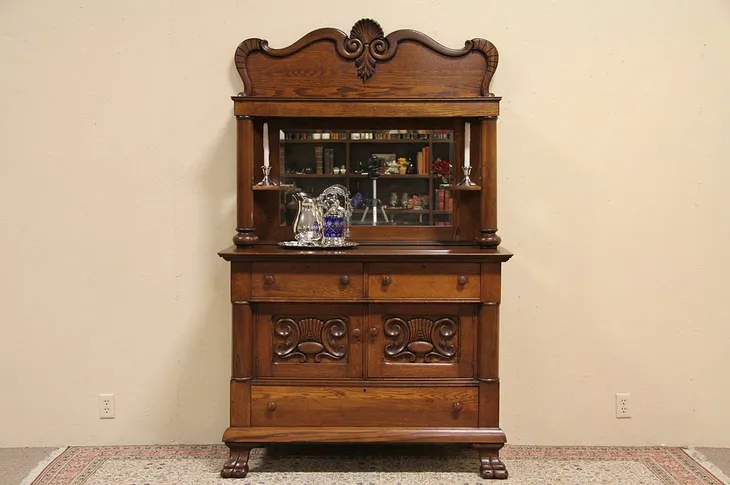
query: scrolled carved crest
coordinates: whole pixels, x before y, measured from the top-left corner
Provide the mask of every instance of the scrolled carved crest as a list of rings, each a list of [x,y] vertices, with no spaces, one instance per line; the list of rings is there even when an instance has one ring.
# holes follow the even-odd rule
[[[414,30],[405,29],[394,31],[386,36],[381,26],[375,20],[364,18],[355,23],[348,36],[345,32],[335,28],[323,28],[312,31],[290,46],[280,49],[271,48],[266,40],[255,38],[246,39],[238,46],[235,56],[235,63],[244,84],[244,91],[239,95],[248,96],[253,94],[254,88],[247,68],[247,58],[251,53],[259,51],[272,58],[280,58],[294,55],[311,44],[322,41],[329,41],[334,43],[335,50],[339,56],[350,61],[354,60],[356,76],[364,83],[375,75],[377,63],[389,60],[396,55],[399,43],[406,41],[414,42],[443,56],[451,58],[460,58],[472,52],[479,52],[486,58],[487,64],[481,87],[481,96],[493,96],[489,91],[490,82],[496,70],[499,56],[496,47],[488,40],[477,38],[466,41],[462,49],[453,49],[444,46],[425,34]]]

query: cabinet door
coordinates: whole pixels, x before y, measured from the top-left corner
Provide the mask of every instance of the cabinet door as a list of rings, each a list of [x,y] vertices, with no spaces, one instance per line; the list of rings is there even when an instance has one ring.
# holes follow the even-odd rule
[[[327,378],[336,377],[362,377],[362,345],[361,340],[363,307],[356,304],[332,304],[326,303],[308,304],[289,303],[285,304],[258,304],[256,334],[257,346],[257,377]]]
[[[411,304],[371,305],[367,325],[368,344],[367,351],[367,377],[411,377],[415,378],[438,377],[450,378],[457,377],[474,377],[476,317],[474,305],[438,304],[415,305]]]

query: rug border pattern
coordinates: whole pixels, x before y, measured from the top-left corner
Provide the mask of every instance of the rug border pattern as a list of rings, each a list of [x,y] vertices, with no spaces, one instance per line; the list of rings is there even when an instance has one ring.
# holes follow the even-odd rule
[[[705,468],[680,447],[615,447],[593,446],[540,446],[508,445],[501,451],[500,456],[508,466],[510,461],[536,459],[606,461],[633,461],[643,463],[660,480],[668,485],[723,485],[722,481]],[[80,485],[87,481],[106,460],[115,458],[140,459],[171,458],[219,458],[222,464],[228,454],[228,449],[223,445],[179,445],[71,446],[59,455],[32,481],[30,485]]]

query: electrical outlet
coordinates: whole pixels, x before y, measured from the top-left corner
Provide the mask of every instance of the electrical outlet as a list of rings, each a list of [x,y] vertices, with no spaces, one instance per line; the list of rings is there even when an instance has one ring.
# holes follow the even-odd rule
[[[616,393],[616,399],[615,406],[616,418],[631,418],[631,402],[629,393]]]
[[[99,394],[99,402],[98,406],[99,410],[99,419],[115,419],[115,399],[114,394]]]

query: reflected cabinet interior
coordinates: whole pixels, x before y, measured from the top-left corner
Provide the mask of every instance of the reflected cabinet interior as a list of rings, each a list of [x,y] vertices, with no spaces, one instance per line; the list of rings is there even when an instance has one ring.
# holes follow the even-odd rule
[[[453,159],[453,129],[373,129],[343,130],[325,128],[321,129],[288,129],[279,131],[279,171],[282,183],[303,189],[306,193],[316,196],[325,188],[333,184],[343,184],[352,195],[353,215],[351,223],[355,225],[452,226],[453,198],[452,191],[442,187],[454,183],[450,166]],[[291,225],[296,214],[296,200],[282,192],[282,223]]]
[[[347,33],[334,28],[317,29],[286,48],[271,48],[265,40],[250,38],[239,44],[234,57],[244,90],[232,99],[237,128],[237,190],[234,244],[218,254],[231,264],[232,358],[230,389],[230,424],[222,436],[231,453],[220,474],[225,478],[247,477],[250,449],[276,443],[403,443],[460,444],[474,448],[482,478],[507,478],[508,473],[498,454],[507,439],[499,424],[499,315],[502,265],[513,255],[502,247],[497,230],[496,130],[500,99],[489,91],[498,60],[497,49],[486,39],[472,38],[459,48],[445,47],[417,30],[399,30],[386,35],[377,22],[363,18]],[[334,184],[348,190],[352,209],[349,238],[355,248],[289,248],[279,243],[291,241],[299,207],[292,193],[302,191],[315,197]],[[265,171],[274,183],[261,185]]]

